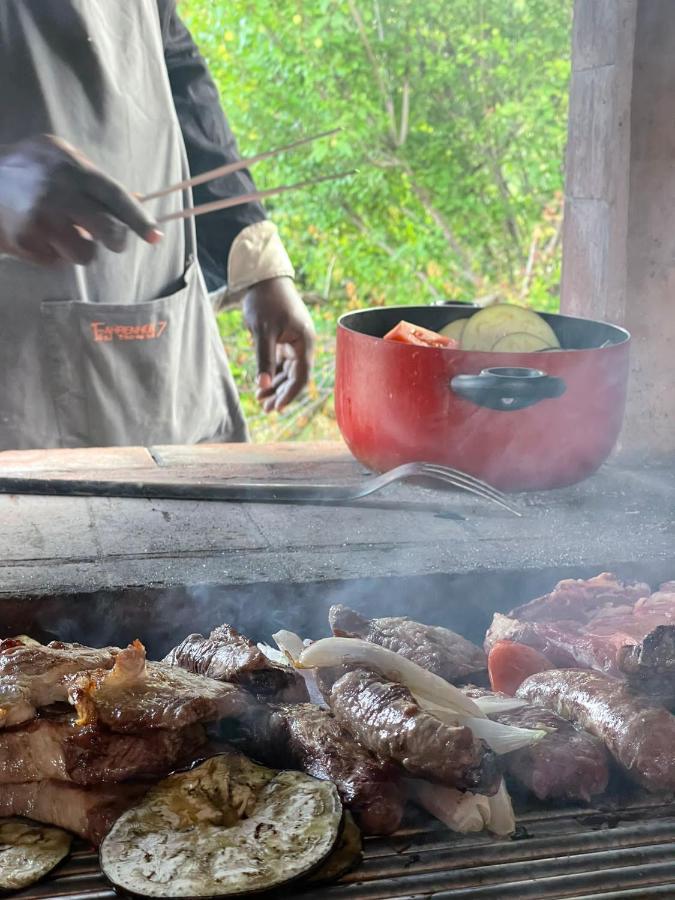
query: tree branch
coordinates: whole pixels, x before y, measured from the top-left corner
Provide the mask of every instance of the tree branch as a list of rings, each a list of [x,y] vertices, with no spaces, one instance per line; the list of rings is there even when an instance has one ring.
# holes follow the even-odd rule
[[[372,48],[363,20],[354,0],[348,0],[350,11],[358,30],[365,51],[370,63],[389,121],[389,134],[392,144],[396,145],[397,136],[396,131],[396,118],[393,100],[385,84],[380,65]]]

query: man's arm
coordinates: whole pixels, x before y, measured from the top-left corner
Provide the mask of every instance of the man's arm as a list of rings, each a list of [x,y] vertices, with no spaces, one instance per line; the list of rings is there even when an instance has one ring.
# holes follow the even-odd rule
[[[266,411],[281,410],[297,396],[307,383],[311,373],[315,335],[311,318],[293,282],[294,271],[274,225],[266,219],[262,205],[251,203],[196,218],[199,258],[209,290],[217,291],[227,284],[229,294],[242,297],[244,318],[253,337],[257,359],[258,398]],[[221,108],[218,93],[204,61],[176,11],[176,0],[157,0],[164,42],[165,58],[175,105],[187,150],[191,173],[195,175],[239,158],[236,143]],[[197,204],[252,191],[253,183],[250,174],[244,170],[194,188],[194,199]]]
[[[237,146],[222,109],[218,93],[206,63],[176,11],[176,0],[157,0],[163,36],[165,58],[175,106],[186,147],[191,174],[195,175],[240,159]],[[195,219],[200,260],[209,289],[216,290],[228,283],[237,294],[255,281],[278,276],[293,276],[293,270],[272,223],[250,229],[237,241],[243,230],[266,221],[265,211],[259,203],[250,203],[201,216]],[[254,191],[255,186],[248,170],[241,170],[224,177],[193,188],[194,201],[197,205]]]

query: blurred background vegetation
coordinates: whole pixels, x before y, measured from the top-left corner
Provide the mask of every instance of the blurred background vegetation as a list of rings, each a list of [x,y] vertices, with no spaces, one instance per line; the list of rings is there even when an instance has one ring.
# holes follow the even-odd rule
[[[571,33],[572,0],[180,0],[180,11],[209,62],[242,153],[249,154],[289,142],[299,136],[340,126],[341,132],[333,138],[257,166],[254,173],[258,187],[269,187],[327,172],[358,168],[357,177],[274,199],[267,203],[296,267],[299,286],[312,311],[319,335],[315,378],[306,396],[281,416],[264,417],[252,397],[253,367],[249,338],[237,309],[221,313],[220,324],[255,440],[336,438],[332,406],[335,320],[346,310],[385,304],[426,304],[445,299],[518,302],[554,312],[558,307],[563,175]]]

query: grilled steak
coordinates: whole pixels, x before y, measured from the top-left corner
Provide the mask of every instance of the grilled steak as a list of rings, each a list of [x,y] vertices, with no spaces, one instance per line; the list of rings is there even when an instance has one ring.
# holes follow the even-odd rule
[[[0,785],[50,779],[69,781],[82,785],[91,785],[166,774],[178,765],[189,760],[206,741],[205,731],[199,724],[178,730],[160,730],[146,731],[143,735],[119,734],[95,725],[78,726],[71,711],[51,715],[42,714],[22,728],[0,730]]]
[[[526,678],[516,695],[539,706],[548,707],[603,740],[610,752],[627,774],[649,789],[655,791],[675,790],[675,717],[662,707],[657,706],[644,695],[635,694],[625,682],[588,670],[565,669],[542,672]]]
[[[211,632],[208,639],[199,634],[189,635],[183,642],[171,651],[164,661],[171,665],[180,667],[190,672],[225,682],[237,684],[248,690],[262,701],[286,703],[299,703],[309,700],[304,680],[293,669],[273,664],[256,645],[229,625],[222,625]]]
[[[25,643],[20,640],[9,639],[0,642],[0,729],[20,724],[33,718],[38,708],[66,699],[66,689],[63,683],[63,676],[94,668],[111,669],[119,652],[117,648],[92,649],[81,645],[53,642],[45,646],[34,643]]]
[[[512,752],[501,757],[507,773],[542,800],[549,798],[564,798],[589,802],[592,796],[603,792],[607,786],[609,775],[609,760],[607,751],[602,741],[585,731],[577,729],[566,719],[549,709],[529,705],[519,709],[490,716],[492,720],[508,725],[533,729],[544,729],[549,732],[544,738],[531,745]],[[488,690],[471,687],[465,692],[472,698],[492,695]]]
[[[345,674],[332,685],[329,704],[338,722],[350,732],[356,740],[381,759],[392,760],[400,765],[411,775],[460,789],[490,794],[498,789],[500,777],[494,755],[481,740],[476,740],[468,727],[446,725],[420,708],[407,688],[400,684],[387,681],[375,674],[358,669]]]
[[[544,653],[554,666],[591,668],[616,677],[625,677],[633,687],[670,706],[675,702],[675,589],[663,584],[661,591],[651,595],[647,584],[624,585],[611,575],[604,574],[588,581],[565,580],[559,583],[551,593],[515,609],[507,616],[496,614],[486,637],[487,651],[498,639],[508,639],[529,645]]]
[[[241,714],[250,701],[247,695],[235,686],[190,673],[164,663],[146,663],[144,646],[137,641],[118,654],[112,670],[96,670],[64,677],[69,702],[77,708],[80,724],[100,724],[120,732],[135,732],[148,728],[182,728],[200,722],[211,722]]]
[[[58,781],[41,781],[21,784],[3,785],[0,791],[0,817],[22,816],[62,828],[98,845],[120,815],[146,793],[150,785],[137,782],[94,788],[84,788]]]
[[[243,734],[242,749],[269,765],[282,768],[298,768],[319,779],[334,781],[343,802],[354,814],[362,831],[367,834],[390,834],[398,828],[403,814],[404,800],[397,767],[377,760],[370,752],[360,745],[338,723],[329,711],[312,704],[261,706],[246,718],[241,726]]]
[[[404,617],[386,617],[369,620],[348,607],[339,604],[331,607],[329,614],[329,622],[334,636],[360,638],[398,653],[450,682],[462,682],[477,676],[486,670],[486,657],[484,651],[460,635],[446,628],[421,624]]]

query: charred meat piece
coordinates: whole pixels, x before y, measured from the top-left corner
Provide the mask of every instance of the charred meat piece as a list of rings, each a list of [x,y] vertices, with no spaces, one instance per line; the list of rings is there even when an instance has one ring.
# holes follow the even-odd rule
[[[493,720],[506,725],[534,729],[543,729],[549,732],[544,738],[529,746],[504,755],[501,759],[507,773],[533,793],[538,799],[563,798],[588,802],[593,796],[601,793],[606,789],[609,776],[609,759],[607,751],[602,741],[585,731],[577,729],[567,720],[549,709],[528,705],[523,708],[488,716]],[[494,695],[484,689],[472,687],[465,692],[474,699]]]
[[[645,584],[624,585],[613,576],[605,574],[586,581],[567,580],[559,583],[551,593],[515,609],[507,616],[496,614],[486,637],[486,651],[502,638],[526,644],[542,652],[555,667],[591,668],[616,677],[625,677],[633,688],[672,706],[675,702],[675,592],[667,585],[652,595]]]
[[[63,683],[63,676],[91,669],[111,669],[119,652],[117,648],[92,649],[81,645],[53,642],[45,646],[16,639],[0,641],[0,729],[20,724],[33,718],[38,708],[66,700],[66,689]]]
[[[77,708],[80,725],[99,724],[119,732],[136,732],[143,729],[165,728],[176,729],[202,722],[211,722],[241,714],[251,700],[246,694],[235,686],[190,673],[164,663],[146,662],[144,646],[137,641],[118,654],[113,670],[96,670],[65,677],[69,702]]]
[[[312,704],[262,706],[250,711],[240,728],[243,733],[242,748],[268,765],[284,768],[297,768],[317,778],[334,782],[344,803],[354,814],[362,831],[367,834],[390,834],[400,826],[404,807],[404,798],[400,783],[400,773],[395,765],[381,762],[363,747],[359,745],[347,731],[341,727],[329,711]]]
[[[208,639],[199,634],[189,635],[183,642],[171,651],[164,661],[171,665],[180,667],[190,672],[225,682],[237,684],[251,692],[261,701],[285,703],[299,703],[309,700],[304,680],[293,669],[273,664],[256,645],[229,625],[222,625],[211,632]]]
[[[139,782],[134,782],[99,787],[85,788],[58,781],[40,781],[20,784],[4,785],[0,791],[0,817],[20,816],[62,828],[98,845],[120,815],[146,793],[150,785]]]
[[[334,636],[360,638],[394,651],[450,682],[460,682],[476,678],[479,673],[485,672],[487,665],[486,655],[482,649],[449,629],[421,624],[404,617],[386,617],[369,620],[348,607],[339,604],[331,607],[329,614],[329,622]]]
[[[592,671],[567,669],[546,671],[529,677],[519,689],[516,695],[538,706],[548,707],[602,740],[615,759],[628,775],[652,791],[675,791],[675,717],[662,707],[655,705],[646,696],[635,694],[625,682]]]
[[[0,730],[0,791],[5,784],[52,779],[90,785],[166,774],[178,765],[193,759],[196,751],[206,743],[206,733],[201,725],[193,725],[177,730],[149,730],[140,735],[116,733],[97,725],[81,726],[76,723],[74,714],[70,710],[49,715],[42,714],[22,728]]]
[[[333,684],[328,702],[338,722],[352,734],[354,738],[379,758],[396,762],[410,775],[460,789],[486,794],[493,794],[499,788],[500,776],[494,755],[482,741],[475,739],[469,727],[447,725],[420,708],[407,688],[400,684],[387,681],[375,674],[357,669],[344,675]]]

